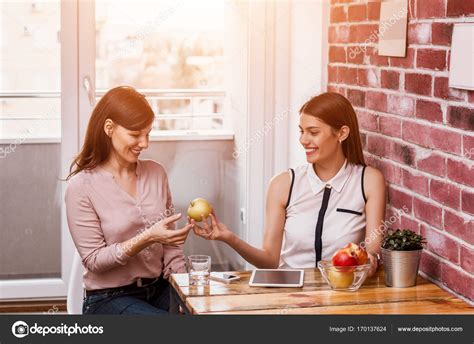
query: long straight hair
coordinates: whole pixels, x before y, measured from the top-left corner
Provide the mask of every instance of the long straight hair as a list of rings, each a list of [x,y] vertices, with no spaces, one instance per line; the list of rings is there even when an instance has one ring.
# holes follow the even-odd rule
[[[346,140],[342,141],[342,150],[349,163],[366,166],[361,143],[358,123],[356,114],[350,102],[343,96],[337,93],[330,92],[326,92],[312,98],[301,107],[299,113],[309,115],[316,117],[332,127],[336,131],[345,125],[349,127],[350,132]]]
[[[155,115],[145,96],[140,93],[133,88],[128,86],[119,86],[108,91],[100,100],[95,107],[89,121],[84,143],[80,152],[74,159],[70,167],[69,174],[66,180],[83,170],[89,170],[94,168],[109,158],[112,148],[112,143],[110,137],[106,135],[104,128],[105,120],[110,119],[115,123],[129,130],[142,130],[153,123]]]

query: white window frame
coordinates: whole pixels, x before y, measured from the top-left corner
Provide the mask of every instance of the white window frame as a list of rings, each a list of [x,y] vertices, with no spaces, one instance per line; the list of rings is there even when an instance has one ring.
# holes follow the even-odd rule
[[[78,115],[78,83],[76,71],[78,70],[78,1],[61,1],[61,85],[62,89],[61,96],[61,129],[62,133],[61,148],[61,175],[67,176],[71,159],[79,149],[79,133],[77,129]],[[66,184],[63,182],[61,196],[61,278],[40,278],[5,280],[0,281],[0,300],[7,300],[53,298],[66,298],[73,256],[75,249],[70,236],[67,224],[65,211],[64,198]]]

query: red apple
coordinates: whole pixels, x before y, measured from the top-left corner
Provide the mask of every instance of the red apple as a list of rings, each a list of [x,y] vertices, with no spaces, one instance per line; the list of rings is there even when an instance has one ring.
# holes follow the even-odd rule
[[[332,262],[334,266],[353,266],[358,265],[358,262],[356,256],[352,254],[350,250],[344,248],[337,251],[332,258]]]
[[[332,258],[332,262],[334,266],[350,266],[361,265],[365,264],[368,260],[368,256],[365,250],[359,246],[353,243],[349,243],[341,249],[336,252]]]

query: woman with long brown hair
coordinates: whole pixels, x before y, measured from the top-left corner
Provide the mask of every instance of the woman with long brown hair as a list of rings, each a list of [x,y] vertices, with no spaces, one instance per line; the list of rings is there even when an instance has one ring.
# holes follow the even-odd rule
[[[385,214],[385,181],[381,172],[365,164],[360,139],[357,118],[352,106],[346,98],[336,93],[324,93],[311,99],[300,108],[300,142],[306,153],[308,163],[277,175],[271,180],[268,191],[265,218],[266,222],[262,249],[255,248],[239,238],[224,224],[219,222],[215,214],[211,214],[209,224],[207,218],[202,228],[192,221],[195,233],[206,239],[223,241],[229,245],[250,263],[260,268],[314,268],[319,260],[329,260],[336,251],[351,242],[358,244],[366,248],[370,258],[371,268],[369,275],[373,275],[377,267],[377,255],[380,249],[381,233],[379,229]]]
[[[103,96],[94,109],[89,122],[83,147],[71,165],[65,199],[69,229],[85,268],[84,281],[86,292],[83,305],[83,314],[155,314],[168,313],[170,292],[167,278],[171,272],[185,272],[185,267],[182,246],[192,226],[188,224],[182,229],[174,230],[174,222],[180,219],[181,214],[175,215],[166,172],[160,164],[152,160],[139,160],[140,152],[147,148],[154,118],[154,113],[144,96],[131,87],[122,86],[111,89]]]

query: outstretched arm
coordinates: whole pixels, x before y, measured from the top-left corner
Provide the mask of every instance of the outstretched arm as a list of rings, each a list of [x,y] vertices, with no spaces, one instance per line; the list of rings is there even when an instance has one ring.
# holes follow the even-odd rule
[[[247,261],[251,264],[259,268],[278,268],[283,237],[283,232],[285,221],[285,208],[290,186],[290,178],[288,172],[284,172],[274,177],[270,182],[266,200],[265,223],[265,229],[263,241],[263,247],[260,249],[253,246],[241,239],[224,224],[220,222],[214,214],[211,214],[210,219],[206,219],[202,227],[196,225],[192,219],[191,221],[194,225],[194,230],[197,235],[209,240],[219,240],[225,242]]]

